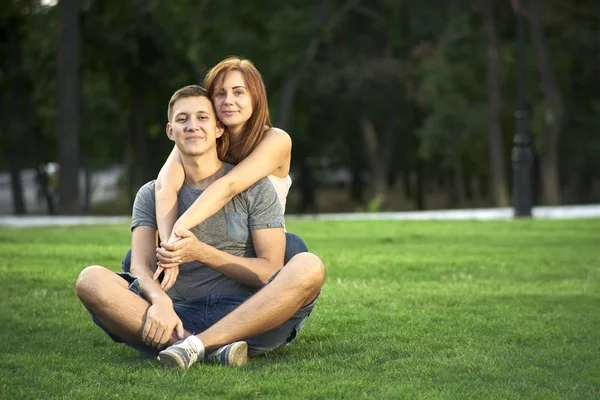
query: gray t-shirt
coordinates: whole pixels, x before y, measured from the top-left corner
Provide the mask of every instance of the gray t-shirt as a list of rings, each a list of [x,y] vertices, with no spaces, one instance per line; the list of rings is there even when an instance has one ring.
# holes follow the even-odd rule
[[[282,228],[284,224],[283,212],[275,190],[270,181],[265,177],[243,192],[236,196],[219,211],[199,225],[191,229],[199,240],[218,249],[236,256],[251,257],[256,256],[250,231],[258,229],[273,228]],[[180,265],[180,270],[175,284],[167,293],[173,301],[182,301],[198,298],[212,294],[228,294],[242,296],[249,296],[257,290],[245,286],[219,273],[199,262],[188,262]],[[132,220],[132,230],[139,226],[149,226],[157,229],[155,206],[155,181],[151,181],[141,187],[137,194],[133,207]],[[185,182],[178,195],[178,212],[181,216],[203,192]],[[225,173],[229,172],[234,166],[225,163]]]

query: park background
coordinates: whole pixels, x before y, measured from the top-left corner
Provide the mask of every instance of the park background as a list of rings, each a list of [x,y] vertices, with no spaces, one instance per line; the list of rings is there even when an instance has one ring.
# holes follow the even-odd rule
[[[517,0],[316,0],[312,1],[154,0],[9,0],[0,3],[0,248],[0,399],[214,398],[347,399],[352,398],[406,399],[597,399],[600,392],[600,218],[574,219],[512,218],[512,205],[557,206],[572,218],[571,205],[598,210],[600,201],[600,0],[523,0],[520,8]],[[130,244],[130,205],[139,186],[155,177],[173,145],[164,135],[167,99],[181,86],[200,82],[206,70],[230,54],[252,59],[265,78],[273,123],[289,132],[293,140],[292,171],[294,182],[288,201],[288,213],[309,215],[285,220],[288,231],[298,234],[326,265],[327,275],[318,304],[297,340],[265,358],[254,358],[241,370],[199,363],[185,373],[163,369],[124,346],[115,345],[95,326],[74,293],[77,276],[86,265],[99,264],[118,271]],[[427,220],[438,209],[472,218],[491,207],[503,213],[502,221],[398,221],[390,211],[412,211]],[[352,217],[336,220],[330,212],[353,212]],[[44,226],[25,227],[27,220],[45,220]],[[93,218],[79,215],[121,215],[115,218]],[[326,220],[313,220],[312,213],[326,213]],[[76,217],[37,217],[52,213]],[[82,225],[85,219],[107,223]]]
[[[513,158],[517,133],[526,139],[524,152],[531,150],[530,189],[534,205],[588,204],[600,202],[600,20],[600,1],[523,0],[521,15],[516,0],[452,1],[349,0],[281,1],[62,0],[11,0],[0,4],[0,96],[1,107],[0,214],[129,214],[136,191],[145,182],[155,178],[173,145],[164,134],[167,102],[173,92],[186,84],[201,83],[206,70],[230,54],[252,59],[265,78],[273,124],[289,132],[293,141],[292,174],[294,181],[288,202],[288,213],[421,210],[511,206],[514,193]],[[518,15],[522,16],[522,38],[518,38]],[[521,108],[522,126],[517,126],[516,110]]]

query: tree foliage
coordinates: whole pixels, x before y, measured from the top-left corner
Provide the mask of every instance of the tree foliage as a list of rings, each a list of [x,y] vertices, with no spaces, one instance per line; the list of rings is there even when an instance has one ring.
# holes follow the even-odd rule
[[[503,163],[490,163],[490,104],[486,33],[483,2],[453,1],[431,7],[430,3],[386,0],[251,1],[85,0],[80,2],[81,90],[79,139],[81,166],[87,172],[113,164],[126,164],[125,188],[131,199],[139,184],[155,176],[173,145],[165,138],[166,104],[172,92],[187,84],[200,83],[206,70],[229,54],[252,59],[265,78],[273,121],[288,131],[293,139],[293,170],[302,194],[298,210],[316,210],[315,186],[323,177],[323,165],[347,171],[352,175],[348,195],[357,207],[402,209],[389,195],[400,186],[416,208],[428,207],[424,200],[431,193],[447,193],[447,206],[465,206],[475,196],[483,206],[498,203],[492,196],[491,178],[508,177],[504,185],[510,188],[510,152],[513,137],[517,70],[514,1],[493,2],[497,72],[500,101],[497,113]],[[587,203],[599,201],[600,103],[600,65],[599,22],[595,1],[567,2],[552,0],[540,5],[523,1],[529,26],[526,45],[526,90],[529,115],[528,126],[536,156],[537,202]],[[57,159],[60,133],[58,97],[59,14],[57,8],[37,1],[13,0],[0,5],[0,81],[3,125],[0,143],[6,156],[0,167],[11,170],[14,181],[20,169]],[[560,98],[560,119],[558,127],[548,125],[547,71],[552,70],[556,81],[554,98]],[[555,184],[558,192],[551,199],[546,189]],[[543,175],[551,166],[556,169],[554,178]],[[503,174],[493,174],[493,168],[506,168]],[[542,31],[533,30],[535,21],[540,21]],[[557,160],[548,156],[554,147]]]

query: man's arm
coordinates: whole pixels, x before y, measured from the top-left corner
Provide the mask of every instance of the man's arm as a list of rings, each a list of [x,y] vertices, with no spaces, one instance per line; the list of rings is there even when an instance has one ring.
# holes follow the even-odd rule
[[[187,230],[179,230],[178,234],[183,238],[179,241],[171,244],[165,244],[158,250],[158,258],[161,263],[174,263],[180,260],[184,262],[199,261],[216,271],[248,287],[262,287],[274,273],[283,266],[285,247],[285,233],[282,227],[251,230],[252,238],[256,254],[255,258],[235,256],[220,250],[200,241],[193,233]]]
[[[149,226],[139,226],[133,229],[132,234],[131,269],[131,273],[138,278],[138,282],[146,300],[153,304],[158,301],[171,301],[167,294],[162,290],[158,282],[153,280],[153,275],[156,268],[157,259],[156,258],[156,229]]]
[[[172,300],[161,288],[158,282],[153,280],[153,274],[156,267],[156,229],[148,226],[139,226],[134,228],[132,232],[131,273],[136,276],[144,297],[151,305],[148,310],[142,333],[142,340],[150,346],[161,349],[175,333],[181,340],[184,334],[183,325],[173,308]]]

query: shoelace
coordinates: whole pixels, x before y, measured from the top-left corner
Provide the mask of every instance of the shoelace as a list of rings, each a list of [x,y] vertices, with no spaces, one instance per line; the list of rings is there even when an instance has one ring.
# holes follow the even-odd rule
[[[192,347],[188,346],[180,346],[179,348],[184,350],[187,356],[190,363],[192,363],[196,361],[198,357],[198,353]]]
[[[225,346],[218,349],[218,350],[208,355],[208,360],[212,362],[219,362],[222,354],[226,351],[227,347],[228,346]]]

